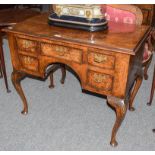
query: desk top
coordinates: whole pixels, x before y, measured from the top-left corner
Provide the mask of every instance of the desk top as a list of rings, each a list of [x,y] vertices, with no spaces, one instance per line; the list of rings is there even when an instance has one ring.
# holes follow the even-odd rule
[[[152,29],[148,26],[144,26],[144,25],[140,26],[128,24],[123,24],[110,22],[108,23],[109,27],[108,30],[105,30],[97,32],[89,32],[82,30],[52,26],[49,26],[47,22],[48,18],[48,14],[44,12],[44,14],[37,16],[31,18],[14,26],[12,29],[6,29],[3,31],[10,32],[11,32],[19,34],[27,34],[31,36],[38,37],[40,37],[44,39],[54,39],[67,42],[72,42],[76,44],[83,44],[87,46],[88,45],[93,47],[97,47],[105,49],[105,48],[114,51],[126,53],[133,55],[135,55],[135,53],[146,38],[151,30]]]

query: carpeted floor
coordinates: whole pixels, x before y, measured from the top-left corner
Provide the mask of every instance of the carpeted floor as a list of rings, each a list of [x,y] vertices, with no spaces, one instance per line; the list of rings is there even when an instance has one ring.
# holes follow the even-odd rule
[[[29,104],[29,114],[26,116],[21,115],[22,103],[11,82],[10,77],[12,70],[11,62],[9,52],[7,40],[4,40],[4,45],[5,57],[8,79],[11,93],[6,93],[3,79],[0,79],[0,150],[155,150],[155,135],[152,131],[152,128],[155,128],[155,98],[151,107],[147,106],[146,103],[148,101],[149,97],[155,57],[149,69],[149,81],[144,81],[135,100],[135,105],[136,111],[132,112],[128,111],[123,123],[117,135],[117,139],[119,143],[118,147],[114,148],[109,145],[111,134],[111,130],[115,120],[115,114],[113,110],[107,106],[106,99],[86,94],[81,92],[80,84],[76,78],[71,72],[67,72],[66,82],[62,86],[59,81],[61,76],[60,69],[54,75],[55,89],[48,89],[49,80],[43,81],[27,78],[21,82]]]

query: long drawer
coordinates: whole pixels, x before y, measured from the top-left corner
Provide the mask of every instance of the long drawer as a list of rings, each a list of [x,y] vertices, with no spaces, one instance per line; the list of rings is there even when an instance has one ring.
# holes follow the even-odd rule
[[[45,43],[41,43],[41,50],[42,54],[46,56],[50,56],[66,60],[71,61],[78,63],[80,63],[81,65],[82,61],[82,50],[80,49],[70,47],[61,45],[53,44]]]

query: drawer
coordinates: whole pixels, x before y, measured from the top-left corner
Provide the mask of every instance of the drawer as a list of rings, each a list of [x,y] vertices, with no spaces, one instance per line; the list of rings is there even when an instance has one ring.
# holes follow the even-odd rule
[[[43,55],[56,57],[59,58],[64,59],[70,61],[72,61],[78,63],[82,63],[82,50],[80,49],[73,48],[65,46],[54,44],[42,43],[41,46],[41,50]]]
[[[22,66],[23,67],[28,70],[34,71],[38,71],[38,60],[36,58],[28,56],[22,55],[20,54],[19,56],[20,62]]]
[[[88,70],[88,74],[87,72],[88,76],[87,74],[88,85],[98,90],[98,91],[102,90],[106,91],[110,91],[112,90],[113,82],[113,76],[107,74],[96,72],[97,71]]]
[[[37,45],[38,45],[36,41],[27,39],[19,38],[17,36],[16,40],[17,42],[17,46],[19,50],[25,51],[33,53],[37,53]]]
[[[103,53],[99,53],[91,51],[88,51],[88,64],[103,68],[112,69],[114,69],[115,63],[115,56],[108,55]]]

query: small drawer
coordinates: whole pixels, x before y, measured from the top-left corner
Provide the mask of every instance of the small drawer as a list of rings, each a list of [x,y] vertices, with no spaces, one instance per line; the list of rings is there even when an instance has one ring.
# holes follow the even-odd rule
[[[37,42],[32,40],[25,39],[21,38],[16,38],[17,44],[18,49],[21,50],[30,52],[35,53],[37,52]]]
[[[88,63],[91,65],[97,66],[98,67],[110,69],[114,69],[115,63],[115,56],[113,56],[105,54],[95,52],[89,51],[88,52]]]
[[[26,69],[33,71],[38,71],[38,60],[36,58],[28,56],[23,55],[19,55],[19,58],[22,66]]]
[[[73,48],[65,46],[54,44],[42,43],[41,46],[41,50],[43,55],[56,57],[59,58],[64,59],[70,61],[72,61],[78,63],[82,63],[82,50],[80,49]]]
[[[90,70],[88,70],[88,76],[87,74],[88,81],[88,85],[89,85],[94,88],[100,91],[101,90],[107,91],[111,91],[112,90],[113,82],[113,76],[106,74],[97,72]]]

